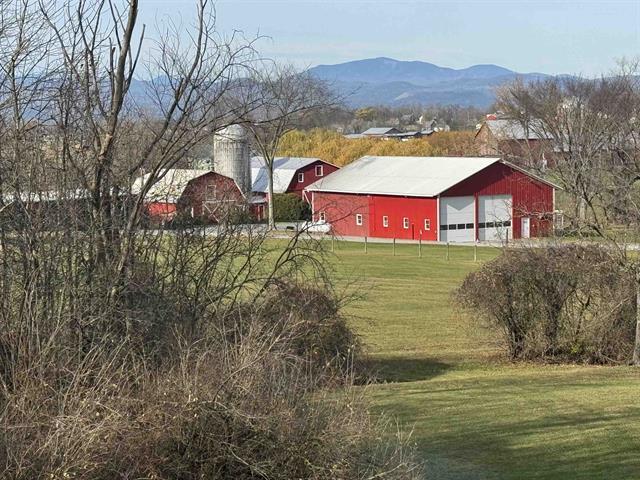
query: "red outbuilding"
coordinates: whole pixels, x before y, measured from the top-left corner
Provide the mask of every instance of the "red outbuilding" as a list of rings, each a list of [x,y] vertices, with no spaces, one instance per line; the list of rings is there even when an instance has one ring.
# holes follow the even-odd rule
[[[554,197],[555,185],[499,158],[475,157],[381,157],[365,156],[306,188],[306,197],[311,201],[314,221],[327,221],[336,235],[460,242],[493,241],[509,238],[527,238],[548,235],[553,227]]]
[[[178,214],[202,219],[211,223],[220,222],[230,214],[249,208],[248,202],[233,179],[209,170],[181,169],[171,169],[161,172],[159,179],[153,184],[145,196],[145,209],[148,216],[154,221],[160,223],[171,220]],[[133,193],[137,195],[149,178],[148,174],[136,181],[133,188]]]
[[[317,158],[307,157],[275,157],[273,165],[273,186],[274,194],[287,193],[293,193],[301,197],[305,188],[311,184],[326,177],[337,170],[337,166]],[[266,197],[268,191],[268,172],[262,157],[253,157],[251,161],[252,193]]]

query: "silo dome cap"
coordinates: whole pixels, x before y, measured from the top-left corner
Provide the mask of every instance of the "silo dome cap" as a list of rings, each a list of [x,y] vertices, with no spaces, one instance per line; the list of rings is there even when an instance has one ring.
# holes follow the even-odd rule
[[[245,140],[247,137],[247,132],[245,128],[241,125],[237,124],[234,124],[216,132],[216,136],[226,139],[235,140]]]

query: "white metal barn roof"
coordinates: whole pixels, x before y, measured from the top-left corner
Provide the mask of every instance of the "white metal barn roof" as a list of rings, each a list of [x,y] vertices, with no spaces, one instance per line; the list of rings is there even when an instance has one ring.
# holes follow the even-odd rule
[[[365,156],[307,187],[308,191],[343,192],[352,193],[431,197],[436,196],[469,177],[491,165],[501,160],[496,157],[418,157],[396,156]]]
[[[273,183],[274,193],[284,193],[288,188],[294,176],[298,170],[320,160],[319,158],[305,157],[276,157],[274,160]],[[267,193],[268,189],[268,173],[262,157],[252,157],[251,162],[252,191]]]
[[[162,178],[152,185],[144,200],[151,201],[173,203],[177,202],[187,185],[190,181],[211,172],[211,170],[187,169],[170,169],[165,172],[161,172],[160,175],[165,174]],[[132,187],[131,193],[136,195],[140,193],[142,188],[149,178],[150,173],[136,179]]]

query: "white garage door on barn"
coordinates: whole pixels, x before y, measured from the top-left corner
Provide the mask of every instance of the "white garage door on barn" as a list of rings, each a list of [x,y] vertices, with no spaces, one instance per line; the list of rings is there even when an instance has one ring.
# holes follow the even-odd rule
[[[473,242],[475,238],[474,217],[475,215],[474,196],[464,196],[462,197],[440,197],[439,219],[440,227],[440,241],[461,242]]]
[[[511,195],[494,195],[492,196],[479,196],[478,221],[478,235],[480,241],[501,241],[507,238],[513,238],[512,205],[512,199]]]

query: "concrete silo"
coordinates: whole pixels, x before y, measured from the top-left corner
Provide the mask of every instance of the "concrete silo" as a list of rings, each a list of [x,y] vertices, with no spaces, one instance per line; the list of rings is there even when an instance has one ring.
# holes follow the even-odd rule
[[[217,173],[234,179],[241,191],[247,195],[251,190],[250,146],[247,131],[240,125],[232,125],[218,132],[214,135],[213,156],[213,170]]]

